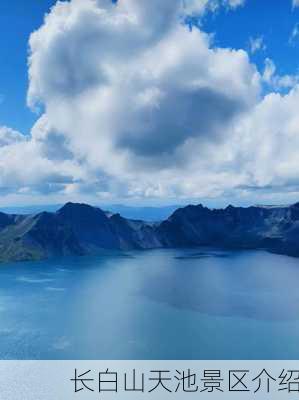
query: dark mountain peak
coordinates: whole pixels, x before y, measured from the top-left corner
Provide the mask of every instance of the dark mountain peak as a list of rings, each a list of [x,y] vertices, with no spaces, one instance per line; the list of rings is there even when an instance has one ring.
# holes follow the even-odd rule
[[[193,205],[195,204],[190,204],[184,207],[181,207],[180,210],[199,210],[207,208],[202,205],[204,204],[199,203],[201,204]]]
[[[106,213],[99,208],[91,206],[87,204],[69,202],[56,212],[59,221],[68,226],[73,232],[80,243],[84,243],[87,247],[118,248],[118,243],[119,241],[113,230],[113,226],[110,219],[106,214]]]
[[[234,210],[235,208],[233,205],[229,204],[226,208],[226,210],[231,211],[229,210]]]
[[[32,215],[33,219],[37,219],[46,218],[53,215],[53,213],[46,211],[42,211],[42,212],[35,214]]]
[[[181,210],[184,212],[186,212],[190,215],[201,213],[208,211],[212,211],[207,207],[206,208],[203,204],[199,204],[197,205],[189,205],[180,209]]]
[[[55,214],[48,212],[44,211],[44,212],[39,213],[32,216],[33,221],[35,221],[37,223],[47,223],[52,220],[55,219]],[[30,216],[29,217],[30,219]]]
[[[79,211],[85,209],[93,209],[94,207],[85,203],[81,203],[67,202],[56,212],[59,213],[63,213],[73,211]]]
[[[110,216],[111,220],[124,220],[125,218],[120,215],[122,214],[118,213],[115,213]]]
[[[83,218],[85,219],[92,218],[90,219],[97,217],[95,218],[107,219],[107,217],[104,211],[97,207],[94,207],[90,205],[83,203],[76,203],[68,202],[61,208],[55,213],[58,215],[67,218],[75,219],[79,219]]]
[[[81,204],[82,203],[78,203],[68,202],[64,204],[58,211],[60,210],[69,208],[74,206],[77,205]]]
[[[202,210],[206,208],[201,204],[195,205],[189,204],[189,205],[181,207],[175,210],[172,215],[173,216],[189,213],[188,214],[195,212],[199,212],[197,211]]]

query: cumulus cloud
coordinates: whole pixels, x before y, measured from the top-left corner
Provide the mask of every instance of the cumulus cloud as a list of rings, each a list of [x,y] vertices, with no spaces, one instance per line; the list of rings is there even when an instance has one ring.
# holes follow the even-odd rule
[[[299,6],[299,0],[292,0],[293,9],[294,8]]]
[[[61,147],[62,157],[80,160],[81,167],[94,177],[100,176],[98,190],[121,192],[126,195],[167,195],[172,181],[176,192],[185,192],[174,181],[179,169],[188,167],[193,158],[203,157],[206,146],[223,142],[227,131],[241,115],[253,107],[259,97],[259,74],[243,50],[214,48],[208,35],[196,28],[190,32],[182,22],[182,15],[208,5],[208,2],[196,1],[185,3],[180,0],[165,0],[162,7],[160,1],[130,0],[119,1],[115,7],[110,1],[75,0],[67,3],[58,3],[47,17],[43,26],[30,37],[30,59],[28,103],[32,108],[42,104],[46,112],[41,121],[50,121],[51,129],[43,128],[44,136],[38,135],[45,149]],[[199,148],[196,154],[186,150],[191,142]],[[234,2],[220,2],[233,7],[241,4]],[[53,158],[48,151],[47,156]]]
[[[0,187],[7,191],[11,190],[61,193],[67,199],[92,194],[99,198],[192,198],[240,195],[267,188],[296,187],[299,165],[296,158],[298,119],[296,110],[299,98],[296,76],[279,76],[273,61],[267,58],[263,74],[252,64],[246,51],[216,47],[209,35],[197,28],[190,31],[183,22],[186,16],[195,13],[199,15],[222,6],[233,8],[244,4],[239,0],[187,0],[119,0],[116,5],[107,0],[73,0],[68,2],[58,2],[46,17],[43,25],[30,38],[28,105],[35,109],[41,108],[43,112],[28,138],[14,132],[0,130]],[[262,97],[263,84],[268,84],[270,94]],[[254,44],[254,52],[263,47],[263,41]]]
[[[272,59],[266,58],[265,61],[265,66],[263,74],[263,81],[268,84],[271,88],[277,91],[282,90],[289,89],[295,87],[296,85],[299,81],[299,76],[297,75],[280,75],[276,73],[277,69],[275,64]]]
[[[183,13],[190,15],[194,14],[198,15],[203,14],[207,12],[213,12],[217,11],[221,7],[225,7],[229,9],[236,9],[236,8],[244,5],[246,0],[183,0]]]
[[[58,155],[62,150],[59,142],[53,149],[53,154],[49,155],[51,151],[51,141],[53,141],[55,136],[54,132],[51,132],[51,139],[47,142],[47,130],[43,118],[41,118],[33,129],[31,136],[26,136],[8,127],[0,127],[0,189],[1,195],[6,195],[12,193],[28,194],[58,192],[63,189],[65,185],[73,182],[74,180],[83,178],[84,170],[82,170],[74,158],[68,160],[65,156],[59,159]],[[44,129],[40,130],[41,126]]]
[[[239,137],[238,142],[240,156],[242,161],[243,172],[248,173],[248,182],[257,187],[276,187],[298,186],[299,166],[296,147],[299,145],[299,138],[298,134],[299,120],[298,114],[296,111],[299,99],[299,87],[297,86],[285,95],[277,93],[270,93],[255,107],[254,111],[243,119],[236,132]],[[245,145],[247,149],[247,153],[245,153]]]
[[[17,143],[23,142],[27,141],[26,140],[25,136],[21,134],[21,133],[10,128],[5,126],[0,126],[0,147],[3,147]]]

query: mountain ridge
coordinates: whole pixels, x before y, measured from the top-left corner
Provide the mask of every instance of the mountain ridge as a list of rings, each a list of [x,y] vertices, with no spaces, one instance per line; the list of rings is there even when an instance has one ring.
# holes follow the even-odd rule
[[[286,206],[263,206],[235,207],[231,205],[221,209],[211,209],[202,205],[190,205],[176,209],[170,217],[160,222],[150,222],[125,218],[119,214],[108,213],[100,208],[81,203],[68,202],[55,212],[43,212],[29,215],[7,214],[0,211],[0,262],[11,261],[39,260],[59,256],[96,254],[103,250],[122,250],[188,247],[213,246],[232,249],[264,249],[272,252],[299,257],[299,203]]]

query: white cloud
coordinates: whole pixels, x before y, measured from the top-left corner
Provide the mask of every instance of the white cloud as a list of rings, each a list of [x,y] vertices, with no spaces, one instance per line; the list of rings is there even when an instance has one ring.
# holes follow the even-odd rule
[[[299,6],[299,0],[292,0],[293,9],[294,8]]]
[[[250,49],[251,53],[253,54],[259,51],[264,51],[266,48],[266,46],[264,42],[264,37],[262,36],[255,37],[257,38],[250,37],[249,41]]]
[[[164,0],[162,9],[160,0],[124,0],[114,7],[108,0],[73,0],[58,3],[47,17],[42,27],[31,35],[30,46],[28,102],[32,108],[42,104],[45,111],[33,128],[29,138],[10,133],[3,134],[3,143],[0,149],[0,187],[7,193],[18,191],[22,193],[58,193],[66,198],[85,197],[91,194],[105,200],[112,198],[192,198],[226,196],[246,196],[258,190],[262,194],[270,188],[287,191],[298,185],[299,165],[297,158],[299,120],[297,110],[299,98],[296,76],[278,76],[273,60],[267,59],[262,77],[245,51],[215,47],[209,35],[197,29],[190,31],[182,24],[182,14],[212,4],[204,1],[193,1],[185,9],[181,0]],[[262,84],[267,83],[269,90],[279,91],[284,89],[285,94],[270,93],[262,99]],[[242,2],[229,2],[232,8]]]
[[[276,66],[272,59],[266,58],[265,61],[265,66],[263,74],[263,79],[271,88],[271,89],[276,91],[288,89],[292,88],[299,83],[299,76],[297,75],[278,75],[276,72]]]
[[[259,95],[259,75],[255,67],[250,64],[246,51],[212,48],[209,36],[195,28],[191,33],[179,20],[184,8],[181,1],[164,1],[162,9],[153,2],[142,0],[126,0],[113,7],[108,1],[74,0],[69,3],[58,3],[46,20],[44,25],[31,36],[30,79],[28,102],[33,107],[41,103],[45,106],[46,114],[42,119],[50,122],[51,127],[46,136],[46,149],[50,140],[55,143],[58,131],[66,153],[71,154],[97,183],[97,191],[105,193],[112,191],[118,195],[141,196],[165,196],[174,190],[175,194],[184,191],[176,181],[182,168],[187,168],[194,155],[186,152],[189,142],[195,142],[199,149],[196,157],[203,153],[206,146],[224,141],[224,132],[243,113],[255,104]],[[66,191],[80,190],[81,183],[66,185]],[[188,13],[197,6],[202,2],[188,3]],[[51,139],[55,131],[55,141]]]
[[[25,136],[18,132],[8,127],[4,126],[0,126],[0,147],[3,147],[17,143],[23,142],[27,141],[26,140]]]
[[[0,192],[2,196],[12,193],[28,193],[32,194],[36,192],[43,193],[58,192],[63,189],[65,185],[70,183],[77,179],[82,179],[83,172],[80,168],[76,160],[64,158],[58,159],[59,151],[62,151],[60,143],[53,149],[53,153],[50,158],[48,155],[51,150],[51,142],[47,140],[47,132],[44,128],[42,133],[38,134],[38,125],[42,123],[42,118],[32,131],[32,136],[28,137],[7,127],[0,127]],[[55,135],[51,134],[51,139],[53,142]]]
[[[235,8],[241,6],[243,6],[244,5],[246,0],[229,0],[227,1],[230,7]]]
[[[183,2],[183,9],[185,13],[190,14],[195,14],[199,15],[204,13],[207,12],[213,12],[217,11],[220,7],[225,7],[229,9],[235,9],[245,4],[246,0],[182,0]]]
[[[285,95],[269,93],[255,108],[254,111],[244,118],[237,130],[239,134],[238,146],[242,160],[242,171],[248,174],[247,184],[259,187],[276,187],[285,188],[293,186],[298,187],[298,182],[299,164],[296,150],[299,143],[298,129],[299,125],[299,119],[297,111],[296,112],[299,99],[299,86],[297,86]]]

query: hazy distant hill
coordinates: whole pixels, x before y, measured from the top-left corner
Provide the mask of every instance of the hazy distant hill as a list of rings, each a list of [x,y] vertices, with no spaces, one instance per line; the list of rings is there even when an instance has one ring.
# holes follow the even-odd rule
[[[104,249],[115,250],[142,249],[177,247],[215,246],[234,249],[264,249],[278,253],[299,256],[299,203],[289,206],[270,207],[258,206],[245,208],[229,206],[224,209],[218,209],[212,210],[201,205],[179,208],[168,218],[161,222],[149,222],[124,218],[119,214],[108,213],[98,208],[84,204],[68,203],[54,212],[44,212],[28,215],[21,215],[0,213],[0,260],[5,261],[42,259],[57,256],[95,254]]]
[[[118,213],[124,217],[130,219],[136,219],[148,221],[161,221],[166,219],[179,207],[174,205],[168,206],[144,207],[137,207],[127,206],[119,204],[109,205],[104,206],[106,210],[110,211],[114,213]]]
[[[174,205],[168,206],[143,207],[135,206],[129,206],[118,204],[114,204],[110,205],[103,205],[99,207],[106,211],[113,213],[120,213],[123,217],[131,219],[139,219],[147,221],[161,221],[169,217],[178,207]],[[64,204],[56,204],[52,205],[35,205],[19,207],[4,207],[0,208],[0,211],[10,214],[34,214],[39,213],[44,211],[49,212],[55,212],[61,208]]]

